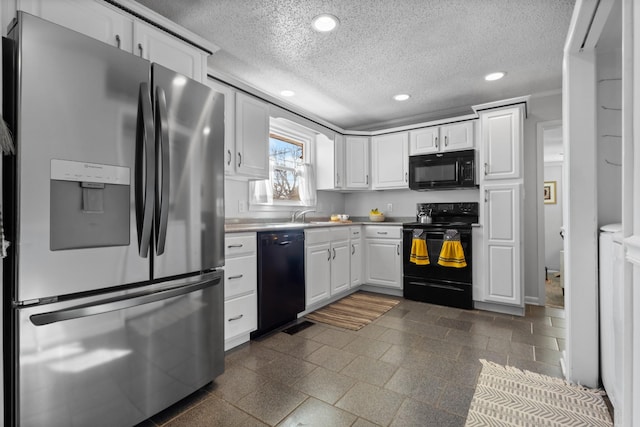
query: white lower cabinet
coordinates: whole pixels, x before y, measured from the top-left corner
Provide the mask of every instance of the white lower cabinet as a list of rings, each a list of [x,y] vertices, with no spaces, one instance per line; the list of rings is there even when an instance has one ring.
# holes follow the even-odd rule
[[[366,258],[365,267],[366,274],[365,279],[366,284],[402,289],[402,228],[395,226],[365,226],[365,254]]]
[[[256,233],[238,233],[236,234],[228,234],[225,238],[225,272],[224,276],[225,298],[224,309],[225,351],[250,340],[250,332],[257,330],[257,252]]]
[[[350,287],[353,288],[358,286],[362,283],[363,271],[363,257],[362,253],[363,249],[362,242],[362,226],[354,226],[350,228],[351,262],[350,271],[351,283]]]
[[[305,272],[306,294],[306,308],[329,299],[332,296],[348,290],[351,282],[350,267],[349,227],[341,227],[305,229]]]
[[[523,293],[522,254],[521,244],[522,240],[521,219],[521,184],[517,183],[492,184],[484,185],[485,208],[484,215],[485,220],[484,231],[484,254],[485,258],[484,283],[485,287],[484,300],[490,302],[506,304],[522,307],[524,303]]]

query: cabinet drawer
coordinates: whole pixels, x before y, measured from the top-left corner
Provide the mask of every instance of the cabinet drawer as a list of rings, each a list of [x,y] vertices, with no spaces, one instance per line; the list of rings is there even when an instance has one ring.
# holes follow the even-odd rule
[[[358,226],[356,227],[350,227],[350,235],[351,239],[357,239],[361,238],[362,234],[362,227]]]
[[[257,303],[256,292],[248,295],[230,300],[225,302],[224,306],[225,310],[224,316],[225,328],[225,341],[236,336],[254,331],[257,327]]]
[[[304,231],[305,235],[305,244],[307,245],[319,243],[323,243],[330,242],[331,238],[329,228],[315,228],[313,229],[307,229]]]
[[[350,236],[350,227],[343,226],[341,227],[335,227],[330,229],[330,233],[331,241],[333,241],[348,240]]]
[[[255,291],[257,282],[257,260],[255,255],[242,256],[231,258],[226,260],[224,285],[225,291],[225,299],[230,299],[240,295]]]
[[[243,233],[241,234],[227,234],[225,237],[225,257],[229,257],[242,254],[252,253],[256,254],[256,233]]]
[[[365,226],[365,237],[370,238],[389,238],[398,239],[402,238],[402,227],[384,226]]]

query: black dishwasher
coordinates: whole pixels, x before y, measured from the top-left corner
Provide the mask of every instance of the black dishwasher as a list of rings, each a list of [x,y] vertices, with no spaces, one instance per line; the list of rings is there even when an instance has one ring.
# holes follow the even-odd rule
[[[252,339],[258,337],[296,319],[297,314],[305,310],[304,250],[304,230],[284,230],[276,232],[258,232],[258,329],[250,335]]]

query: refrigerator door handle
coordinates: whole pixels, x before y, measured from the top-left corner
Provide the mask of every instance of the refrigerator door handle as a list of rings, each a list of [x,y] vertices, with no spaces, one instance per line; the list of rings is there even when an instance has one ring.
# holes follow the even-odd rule
[[[217,277],[204,280],[185,286],[178,286],[170,289],[109,298],[91,303],[76,306],[56,311],[37,314],[30,316],[31,322],[37,326],[41,326],[63,321],[82,318],[86,317],[134,307],[183,295],[217,285],[222,284],[222,276],[218,275]]]
[[[169,130],[166,97],[164,89],[160,87],[156,87],[156,147],[158,158],[158,163],[156,173],[156,216],[155,220],[156,254],[160,255],[164,253],[167,232],[169,204],[170,174]]]
[[[136,135],[135,180],[135,201],[136,221],[138,237],[139,256],[146,258],[148,253],[153,224],[154,191],[155,159],[154,134],[152,103],[148,83],[140,83],[138,102],[138,111]]]

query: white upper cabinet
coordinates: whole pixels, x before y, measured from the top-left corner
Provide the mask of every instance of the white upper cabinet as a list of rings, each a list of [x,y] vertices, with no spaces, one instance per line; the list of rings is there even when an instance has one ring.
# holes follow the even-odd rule
[[[475,121],[464,121],[457,123],[430,127],[414,130],[409,132],[409,155],[414,155],[435,153],[447,151],[456,151],[474,148],[474,127]]]
[[[369,138],[360,136],[345,136],[345,165],[346,181],[345,188],[350,189],[369,189]]]
[[[344,188],[345,184],[344,157],[344,136],[336,133],[332,139],[324,134],[318,134],[316,141],[315,166],[318,190],[336,190]]]
[[[137,55],[162,65],[188,77],[201,82],[205,79],[207,53],[157,28],[105,3],[91,0],[17,0],[17,9],[24,11]]]
[[[523,131],[522,127],[523,119],[523,106],[514,107],[480,112],[480,119],[483,161],[482,167],[485,180],[504,179],[517,179],[522,177],[521,167],[522,161],[522,151]]]
[[[224,106],[225,118],[224,122],[225,126],[224,133],[224,158],[225,174],[233,174],[235,171],[235,115],[235,91],[230,87],[208,77],[205,82],[212,89],[223,94],[225,98]]]
[[[105,4],[86,0],[17,0],[17,10],[21,10],[68,28],[129,52],[133,52],[133,19]]]
[[[371,188],[376,190],[383,189],[395,189],[408,188],[408,132],[374,136],[371,140],[372,166],[372,184]]]
[[[163,31],[160,30],[155,27],[140,21],[135,21],[133,26],[134,40],[134,44],[133,53],[146,59],[164,66],[185,76],[201,82],[203,81],[203,65],[206,61],[206,56],[199,49],[187,44]]]
[[[268,160],[269,134],[269,104],[237,91],[236,96],[236,124],[235,128],[236,146],[235,167],[237,173],[257,179],[268,179],[269,175]]]
[[[470,149],[474,148],[474,129],[475,121],[467,121],[446,125],[440,126],[440,131],[442,147],[442,151],[454,151]]]

